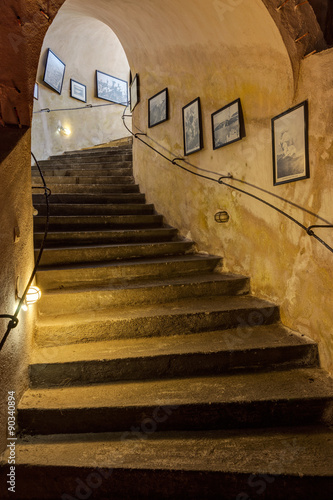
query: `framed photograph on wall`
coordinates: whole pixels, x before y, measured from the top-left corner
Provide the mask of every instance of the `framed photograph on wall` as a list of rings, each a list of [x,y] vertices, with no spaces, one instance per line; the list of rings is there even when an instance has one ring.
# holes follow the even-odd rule
[[[132,112],[137,104],[139,103],[140,99],[139,79],[139,75],[137,74],[136,74],[130,86],[130,111]]]
[[[149,128],[153,127],[167,120],[168,120],[168,89],[166,88],[155,95],[148,100],[148,124]]]
[[[184,150],[184,156],[194,153],[198,151],[203,148],[202,129],[201,111],[200,104],[200,98],[198,97],[182,108],[183,124]]]
[[[87,102],[86,99],[86,87],[85,85],[80,83],[73,79],[70,79],[70,96],[83,102]]]
[[[51,49],[48,49],[47,56],[43,81],[54,90],[61,95],[63,83],[66,65],[53,53]]]
[[[39,86],[37,82],[34,85],[34,93],[33,95],[34,99],[38,100],[39,98]]]
[[[212,121],[213,148],[214,150],[240,140],[245,136],[245,131],[241,106],[240,99],[234,101],[215,112],[211,115]]]
[[[97,91],[96,93],[98,98],[126,106],[128,103],[128,85],[127,81],[117,78],[97,70],[96,71],[96,87]]]
[[[274,185],[277,185],[303,179],[309,178],[308,131],[308,103],[305,101],[273,118],[272,121],[272,139],[273,161],[273,177]]]

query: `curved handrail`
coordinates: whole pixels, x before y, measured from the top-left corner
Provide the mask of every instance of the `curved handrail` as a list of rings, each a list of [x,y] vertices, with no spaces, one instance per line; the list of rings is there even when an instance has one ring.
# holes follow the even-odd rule
[[[32,273],[17,307],[13,315],[7,314],[0,314],[0,318],[9,318],[10,320],[8,324],[7,329],[0,343],[0,351],[1,351],[12,329],[16,328],[19,322],[18,315],[21,309],[24,302],[29,289],[35,277],[42,255],[44,249],[45,243],[47,237],[49,225],[49,201],[48,199],[51,194],[51,190],[47,186],[39,164],[34,154],[31,151],[31,154],[36,164],[43,183],[44,192],[47,210],[46,222],[45,226],[44,235],[34,267]],[[41,189],[41,186],[33,186],[32,188]]]
[[[175,155],[173,159],[171,159],[151,145],[139,137],[139,135],[143,135],[148,138],[147,134],[141,132],[139,133],[135,133],[125,124],[125,118],[132,115],[125,115],[126,109],[125,109],[122,118],[124,126],[131,135],[153,150],[162,157],[174,165],[196,176],[204,178],[228,187],[236,191],[240,192],[257,200],[273,209],[293,222],[306,232],[310,236],[314,237],[318,241],[332,253],[333,253],[333,248],[329,245],[321,238],[315,234],[312,228],[316,227],[325,228],[332,228],[333,225],[329,224],[325,225],[314,225],[307,227],[295,218],[279,208],[256,195],[227,183],[222,179],[227,179],[238,180],[233,178],[232,174],[222,175],[217,180],[207,175],[200,174],[189,169],[176,162],[179,161],[183,161],[187,163],[185,159]],[[192,165],[194,167],[198,170],[207,172],[206,170]]]

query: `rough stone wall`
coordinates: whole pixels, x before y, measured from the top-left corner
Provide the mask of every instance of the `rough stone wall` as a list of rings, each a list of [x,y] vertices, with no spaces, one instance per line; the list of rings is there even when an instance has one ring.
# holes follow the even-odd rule
[[[204,149],[188,158],[194,165],[220,173],[231,171],[235,176],[274,194],[274,201],[308,225],[318,221],[315,212],[331,223],[332,199],[330,194],[332,155],[332,55],[330,51],[300,60],[312,47],[322,49],[322,38],[312,10],[299,11],[290,26],[281,24],[277,12],[278,0],[207,0],[153,0],[67,0],[68,5],[110,26],[121,41],[133,72],[140,73],[142,99],[134,113],[134,124],[143,131],[147,131],[147,99],[167,86],[170,92],[170,120],[148,131],[153,140],[178,155],[183,153],[181,114],[182,107],[196,97],[202,97]],[[134,152],[136,174],[148,198],[169,221],[197,240],[200,249],[224,256],[225,269],[252,275],[253,292],[281,303],[284,322],[318,340],[324,367],[333,370],[332,323],[332,258],[327,250],[279,215],[233,191],[182,172],[136,143]],[[0,128],[1,272],[0,301],[4,312],[13,311],[16,275],[28,278],[33,258],[30,178],[28,172],[30,161],[30,136],[23,129]],[[16,106],[22,125],[31,126],[32,95],[43,38],[50,23],[41,13],[39,4],[34,0],[3,0],[0,36],[1,58],[1,115],[5,124],[17,124]],[[306,97],[309,101],[310,125],[310,179],[273,187],[272,174],[270,119]],[[26,383],[27,348],[29,344],[29,321],[23,320],[0,356],[2,388],[0,407],[2,448],[5,440],[6,390],[16,390],[20,395]],[[211,143],[210,114],[237,97],[241,97],[247,134],[245,139],[214,152]],[[300,42],[294,46],[297,27],[310,28],[316,45]],[[230,222],[222,227],[215,224],[212,217],[218,208],[227,208],[231,216]],[[51,0],[45,3],[51,21],[64,0]],[[21,228],[21,241],[13,245],[13,226],[16,217]],[[326,231],[323,236],[332,244],[332,238]],[[14,178],[18,179],[19,191],[14,186]],[[18,23],[17,14],[24,21],[22,26]],[[271,194],[262,194],[272,202]]]

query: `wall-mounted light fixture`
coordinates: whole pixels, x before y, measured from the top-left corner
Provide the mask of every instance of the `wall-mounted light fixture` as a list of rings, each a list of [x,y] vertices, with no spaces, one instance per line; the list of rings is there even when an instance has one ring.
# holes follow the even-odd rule
[[[225,223],[229,221],[230,217],[227,211],[226,210],[222,210],[215,213],[215,214],[214,218],[216,223]]]
[[[67,127],[63,127],[59,122],[57,129],[57,133],[58,133],[64,136],[69,136],[71,134],[71,130]]]
[[[41,290],[36,286],[30,286],[30,287],[26,295],[25,301],[26,301],[27,306],[29,306],[37,302],[41,297]]]

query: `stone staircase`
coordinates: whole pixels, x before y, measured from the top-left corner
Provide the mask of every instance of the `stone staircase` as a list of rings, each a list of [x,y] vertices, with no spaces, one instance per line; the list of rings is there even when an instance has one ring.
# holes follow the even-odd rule
[[[30,369],[31,385],[19,403],[18,418],[20,437],[17,443],[16,499],[196,499],[209,498],[245,500],[256,499],[333,499],[333,434],[331,430],[333,407],[333,382],[320,367],[317,345],[307,337],[291,331],[280,323],[278,306],[251,296],[248,277],[222,273],[220,257],[197,253],[193,242],[180,237],[176,229],[169,227],[139,191],[132,174],[131,142],[125,141],[116,147],[68,153],[40,162],[48,185],[52,189],[50,231],[36,281],[44,293],[40,302]],[[34,195],[36,248],[42,239],[45,215],[42,195]],[[4,465],[0,471],[2,484],[8,469]],[[39,185],[37,171],[33,169],[33,182]],[[1,498],[11,498],[11,492],[3,491]]]

